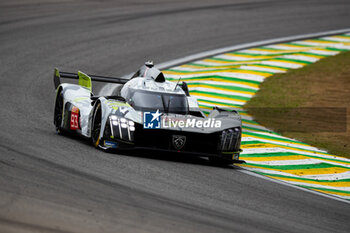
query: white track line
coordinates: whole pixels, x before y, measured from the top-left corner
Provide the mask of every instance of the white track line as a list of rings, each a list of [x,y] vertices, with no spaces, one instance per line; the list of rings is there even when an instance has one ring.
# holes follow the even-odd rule
[[[350,202],[349,200],[340,198],[323,193],[309,189],[308,189],[292,184],[279,180],[264,176],[257,173],[252,172],[247,170],[242,169],[242,168],[234,166],[237,168],[238,168],[237,171],[250,175],[261,178],[262,179],[277,183],[290,187],[308,192],[321,196],[325,197],[342,202],[349,204],[350,204]]]

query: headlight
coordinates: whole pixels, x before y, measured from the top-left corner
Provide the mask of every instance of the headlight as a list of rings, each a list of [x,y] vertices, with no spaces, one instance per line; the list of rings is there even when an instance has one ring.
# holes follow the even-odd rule
[[[128,128],[132,131],[136,130],[135,129],[135,123],[132,121],[125,118],[121,118],[115,115],[111,115],[110,118],[111,124],[115,126],[118,126],[120,124],[122,128]]]
[[[133,134],[135,130],[135,123],[131,120],[129,120],[125,118],[114,115],[110,115],[109,119],[110,121],[112,137],[117,138],[124,140],[133,141]]]
[[[240,127],[236,127],[236,128],[227,129],[223,131],[222,132],[220,136],[218,147],[218,150],[232,152],[240,148],[236,148],[238,144],[239,146],[240,134]]]

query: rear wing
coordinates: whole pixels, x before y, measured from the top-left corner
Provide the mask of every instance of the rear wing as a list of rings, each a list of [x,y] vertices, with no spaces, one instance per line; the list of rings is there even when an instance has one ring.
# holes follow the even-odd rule
[[[65,72],[59,71],[56,67],[54,70],[54,85],[56,90],[61,83],[61,78],[75,79],[79,80],[79,85],[89,88],[91,91],[91,81],[104,82],[111,83],[124,84],[130,80],[128,79],[120,78],[103,76],[97,75],[92,75],[88,74],[88,75],[82,72],[78,71],[77,73]]]

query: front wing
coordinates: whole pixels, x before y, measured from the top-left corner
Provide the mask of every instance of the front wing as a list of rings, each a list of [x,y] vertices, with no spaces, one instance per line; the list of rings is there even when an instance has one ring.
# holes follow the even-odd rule
[[[241,137],[241,128],[237,127],[237,131],[230,129],[212,133],[190,132],[165,129],[144,129],[142,125],[136,123],[131,131],[127,121],[125,124],[127,127],[123,128],[116,124],[109,122],[106,125],[102,140],[101,141],[101,147],[105,149],[146,149],[157,150],[181,153],[187,153],[202,156],[214,156],[236,161],[239,160]]]

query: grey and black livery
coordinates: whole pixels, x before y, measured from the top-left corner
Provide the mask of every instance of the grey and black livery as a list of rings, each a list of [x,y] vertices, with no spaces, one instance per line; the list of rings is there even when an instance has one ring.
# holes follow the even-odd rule
[[[147,62],[129,79],[118,78],[95,75],[88,75],[81,72],[76,73],[54,71],[54,82],[56,93],[54,116],[54,122],[57,132],[74,132],[91,140],[95,147],[106,149],[147,149],[176,152],[209,157],[213,162],[227,164],[244,162],[239,160],[242,128],[240,115],[234,110],[226,110],[215,107],[206,117],[199,107],[196,98],[190,95],[186,82],[176,83],[167,81],[161,71],[154,67],[152,62]],[[143,112],[159,111],[163,117],[172,117],[179,119],[211,120],[216,119],[221,121],[221,128],[198,128],[194,127],[184,128],[177,127],[152,129],[144,129],[143,124]],[[92,81],[112,83],[119,84],[113,96],[95,96],[92,91]],[[77,79],[79,84],[61,83],[62,78]]]

